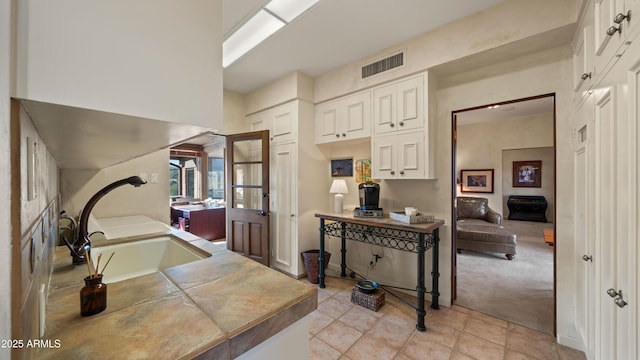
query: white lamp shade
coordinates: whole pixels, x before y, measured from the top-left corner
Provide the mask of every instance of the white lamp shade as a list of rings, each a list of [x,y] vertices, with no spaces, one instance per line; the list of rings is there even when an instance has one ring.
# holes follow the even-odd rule
[[[341,179],[336,179],[335,181],[334,179],[330,189],[330,193],[339,194],[344,194],[348,193],[348,190],[347,185],[345,180]]]

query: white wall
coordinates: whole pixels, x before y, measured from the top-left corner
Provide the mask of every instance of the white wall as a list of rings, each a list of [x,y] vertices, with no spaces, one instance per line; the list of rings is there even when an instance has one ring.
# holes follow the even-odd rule
[[[167,224],[170,224],[169,175],[169,149],[163,149],[148,155],[106,168],[99,171],[87,170],[61,170],[61,183],[62,209],[74,217],[78,215],[91,197],[98,191],[112,182],[131,176],[140,176],[141,172],[145,172],[150,180],[152,172],[158,175],[158,183],[148,183],[137,188],[128,185],[115,189],[100,200],[93,209],[92,214],[97,218],[113,217],[142,214]]]
[[[196,125],[208,128],[221,129],[222,85],[221,49],[222,37],[222,0],[190,0],[187,7],[183,2],[171,0],[118,0],[103,2],[76,0],[43,1],[39,0],[20,0],[18,9],[17,94],[20,98],[160,120]]]
[[[523,117],[502,119],[488,122],[457,125],[457,162],[456,166],[458,177],[461,170],[484,169],[494,169],[494,193],[459,193],[463,196],[475,196],[487,198],[491,208],[499,212],[506,218],[507,213],[506,202],[503,198],[510,194],[514,194],[503,187],[503,178],[507,173],[511,179],[511,162],[508,166],[503,166],[503,150],[508,149],[553,147],[553,113]],[[553,195],[553,176],[551,182],[545,181],[543,185],[549,185]],[[528,192],[519,192],[516,194],[525,194]],[[537,160],[536,158],[522,160]],[[547,176],[547,171],[542,174]]]

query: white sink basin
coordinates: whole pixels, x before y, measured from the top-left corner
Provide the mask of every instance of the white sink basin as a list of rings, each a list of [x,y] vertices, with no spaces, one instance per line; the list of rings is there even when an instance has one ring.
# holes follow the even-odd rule
[[[191,245],[187,242],[170,235],[160,235],[151,238],[111,245],[106,244],[92,248],[91,253],[92,263],[95,267],[99,255],[102,254],[99,268],[103,268],[112,253],[115,253],[103,274],[103,282],[112,283],[156,272],[168,268],[202,259],[212,255]]]

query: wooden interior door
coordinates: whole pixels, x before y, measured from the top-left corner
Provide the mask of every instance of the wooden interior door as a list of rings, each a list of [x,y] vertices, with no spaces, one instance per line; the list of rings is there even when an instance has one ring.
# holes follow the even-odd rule
[[[227,173],[226,177],[227,205],[227,245],[228,249],[269,266],[270,233],[269,224],[269,131],[256,131],[247,133],[231,135],[227,136]]]

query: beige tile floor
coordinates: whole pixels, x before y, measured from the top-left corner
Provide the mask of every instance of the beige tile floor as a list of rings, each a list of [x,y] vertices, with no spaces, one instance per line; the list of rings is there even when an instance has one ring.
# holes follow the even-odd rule
[[[542,360],[553,359],[565,360],[586,358],[583,353],[558,344],[552,336],[534,331],[524,327],[455,305],[450,308],[443,307],[439,310],[427,309],[426,323],[427,332],[415,331],[415,310],[389,294],[385,294],[386,303],[377,313],[350,302],[350,294],[355,281],[336,278],[326,278],[326,288],[318,290],[318,309],[312,313],[310,332],[311,359],[327,360],[392,359],[398,360],[449,359],[461,360],[468,359],[499,359],[512,360],[538,359]]]

